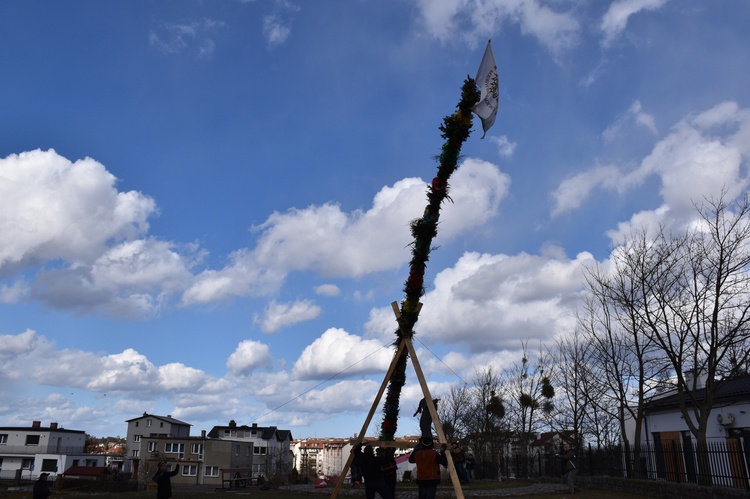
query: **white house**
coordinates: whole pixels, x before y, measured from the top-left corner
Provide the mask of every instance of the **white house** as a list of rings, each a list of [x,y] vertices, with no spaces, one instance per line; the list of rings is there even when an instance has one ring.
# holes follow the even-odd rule
[[[750,416],[750,374],[725,380],[715,391],[706,433],[709,449],[714,485],[747,487],[750,474]],[[648,470],[652,478],[666,480],[696,482],[697,465],[695,440],[679,408],[679,395],[673,390],[661,394],[644,404],[644,419],[642,429],[642,443],[649,453],[640,458],[644,469]],[[705,397],[705,384],[699,381],[695,396],[699,401]],[[634,437],[634,427],[628,433],[631,442]],[[686,399],[686,403],[690,406],[690,401]]]
[[[40,421],[34,421],[30,427],[0,427],[0,480],[36,480],[41,472],[49,473],[52,479],[72,466],[105,466],[105,456],[85,453],[86,432],[79,430],[68,430],[61,427],[55,421],[48,427],[43,427]]]

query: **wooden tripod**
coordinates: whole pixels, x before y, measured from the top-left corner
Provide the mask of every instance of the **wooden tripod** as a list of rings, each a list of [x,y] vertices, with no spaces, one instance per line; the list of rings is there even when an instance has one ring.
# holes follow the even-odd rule
[[[402,338],[400,342],[392,361],[361,430],[357,437],[356,443],[362,442],[370,423],[393,373],[399,358],[406,348],[411,359],[424,396],[425,401],[438,436],[438,444],[443,445],[448,443],[439,420],[436,409],[418,359],[417,355],[410,338]],[[449,472],[457,499],[464,499],[458,476],[450,452],[446,451]],[[336,498],[353,461],[354,453],[351,452],[340,475],[330,499]],[[388,447],[408,447],[401,443],[376,440],[378,441],[368,441],[368,445]],[[391,305],[397,318],[401,315],[397,303],[393,301]]]

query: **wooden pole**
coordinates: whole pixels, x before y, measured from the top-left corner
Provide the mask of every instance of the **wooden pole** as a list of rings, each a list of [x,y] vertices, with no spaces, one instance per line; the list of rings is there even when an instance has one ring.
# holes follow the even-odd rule
[[[355,445],[362,442],[363,438],[366,433],[375,411],[379,403],[396,366],[398,358],[402,353],[405,347],[403,341],[398,347],[383,381],[360,432],[357,437]],[[351,452],[340,475],[330,499],[335,499],[343,483],[347,473],[350,469],[354,454]]]
[[[447,445],[448,443],[442,428],[433,400],[431,396],[414,348],[410,338],[405,338],[401,341],[405,343],[410,356],[425,399],[426,404],[429,411],[438,436],[439,442]],[[460,483],[449,448],[446,452],[449,473],[457,499],[464,499],[464,497]]]

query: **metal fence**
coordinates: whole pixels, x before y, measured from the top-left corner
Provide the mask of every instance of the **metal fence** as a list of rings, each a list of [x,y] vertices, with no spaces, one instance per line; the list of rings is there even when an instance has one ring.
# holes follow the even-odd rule
[[[579,476],[615,476],[627,478],[719,486],[750,490],[750,449],[740,440],[714,441],[709,443],[705,449],[699,449],[688,440],[683,442],[649,443],[643,444],[637,455],[630,449],[619,446],[594,448],[590,446],[579,450],[576,463],[579,470]],[[559,476],[563,474],[563,464],[553,450],[530,451],[527,455],[519,452],[508,453],[495,462],[477,462],[475,478],[495,480],[501,477],[524,478]]]

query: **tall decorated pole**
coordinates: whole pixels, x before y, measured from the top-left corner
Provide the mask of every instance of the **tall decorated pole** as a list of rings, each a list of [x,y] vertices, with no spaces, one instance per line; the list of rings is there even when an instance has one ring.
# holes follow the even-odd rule
[[[410,225],[413,241],[411,245],[412,257],[410,263],[409,275],[404,287],[405,297],[401,303],[397,321],[396,339],[394,343],[397,347],[405,338],[412,339],[420,308],[420,299],[424,294],[424,275],[433,240],[437,234],[441,205],[448,197],[450,177],[457,168],[461,147],[470,135],[472,126],[472,112],[476,113],[482,121],[485,134],[494,122],[498,105],[498,82],[497,69],[489,41],[476,79],[467,77],[462,87],[460,101],[454,114],[445,117],[439,129],[445,141],[442,147],[437,174],[428,187],[427,194],[428,203],[421,218],[412,221]],[[380,440],[393,441],[397,429],[401,391],[405,383],[408,354],[407,349],[397,349],[398,358],[388,384],[383,409],[383,416],[380,433]]]

